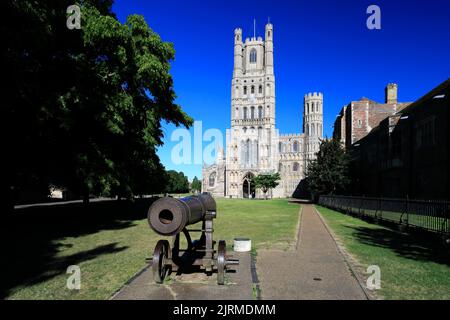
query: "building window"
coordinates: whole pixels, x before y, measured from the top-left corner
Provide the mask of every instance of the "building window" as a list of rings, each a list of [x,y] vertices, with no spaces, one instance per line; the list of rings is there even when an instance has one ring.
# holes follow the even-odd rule
[[[294,141],[293,146],[293,150],[294,152],[298,152],[299,151],[298,148],[299,150],[298,146],[298,142],[296,141]]]
[[[252,105],[251,110],[251,119],[254,119],[255,117],[255,109]]]
[[[279,153],[283,152],[282,151],[282,142],[279,142],[278,149],[279,149]]]
[[[359,119],[357,121],[357,128],[362,128],[362,121],[363,120]]]
[[[245,164],[249,164],[250,162],[250,140],[248,139],[245,143],[244,159],[245,163]]]
[[[255,88],[252,84],[251,89],[251,94],[254,94],[255,92]]]
[[[299,163],[298,162],[294,162],[293,167],[293,171],[299,171]]]
[[[262,106],[259,106],[258,109],[258,118],[261,119],[263,118],[263,110]]]
[[[282,164],[280,161],[278,168],[278,172],[281,172],[282,170]]]
[[[212,187],[214,186],[216,177],[216,173],[214,172],[210,174],[209,179],[209,186]]]
[[[264,93],[263,92],[262,93],[263,89],[262,85],[259,85],[258,93],[260,94]]]
[[[244,107],[243,112],[243,117],[245,121],[248,117],[248,111],[247,107]]]
[[[250,63],[256,63],[257,61],[257,54],[256,49],[252,49],[250,53]]]
[[[246,95],[247,93],[247,86],[244,86],[243,89],[243,94]]]

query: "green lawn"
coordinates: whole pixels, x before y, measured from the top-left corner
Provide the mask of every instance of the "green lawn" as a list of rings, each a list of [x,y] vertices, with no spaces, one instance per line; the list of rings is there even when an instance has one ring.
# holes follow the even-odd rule
[[[369,265],[378,265],[381,270],[381,289],[378,293],[386,299],[450,299],[450,253],[442,249],[437,242],[412,236],[404,235],[396,231],[377,225],[368,223],[356,218],[325,208],[317,206],[329,226],[343,243],[348,251],[365,267]]]
[[[49,208],[24,209],[10,217],[7,223],[2,224],[0,249],[2,253],[0,268],[0,298],[13,299],[107,299],[131,277],[145,266],[145,258],[150,256],[159,237],[149,227],[145,218],[150,199],[143,199],[132,205],[124,203],[110,202],[91,204],[87,210],[80,205],[67,205]],[[215,221],[215,239],[226,239],[229,247],[234,237],[243,236],[251,238],[255,248],[266,247],[270,245],[285,248],[293,243],[298,219],[299,206],[283,200],[254,200],[218,199],[218,217]],[[69,265],[78,265],[81,269],[81,290],[77,291],[65,288],[68,276],[65,271]]]

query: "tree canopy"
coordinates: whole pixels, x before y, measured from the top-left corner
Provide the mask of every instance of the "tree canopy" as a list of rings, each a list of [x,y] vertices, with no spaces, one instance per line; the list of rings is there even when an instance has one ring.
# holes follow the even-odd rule
[[[329,140],[323,140],[320,145],[319,150],[317,154],[317,158],[309,163],[307,167],[306,177],[310,190],[314,196],[344,192],[350,181],[349,178],[349,160],[348,156],[338,140],[334,139]]]
[[[2,4],[4,17],[11,20],[2,23],[2,32],[7,49],[2,51],[3,73],[6,80],[2,110],[6,141],[3,154],[7,164],[4,169],[2,190],[25,191],[29,189],[48,189],[49,184],[67,188],[78,194],[115,195],[130,197],[136,194],[157,192],[162,190],[166,176],[156,152],[158,146],[162,145],[162,121],[189,127],[193,121],[175,102],[176,97],[169,65],[174,59],[175,52],[172,44],[164,41],[147,24],[141,15],[129,15],[123,25],[112,12],[112,0],[88,0],[78,1],[81,11],[81,29],[68,29],[66,25],[67,7],[74,2],[61,0],[39,0],[35,1],[7,1]]]
[[[165,192],[170,193],[185,193],[189,192],[189,183],[188,179],[184,174],[183,172],[178,172],[173,170],[169,170],[168,172],[167,170],[168,179],[165,190]]]
[[[264,192],[264,197],[267,198],[267,195],[266,195],[269,190],[279,186],[280,175],[277,171],[277,173],[269,174],[260,174],[251,179],[251,181],[255,186],[256,189],[260,189]]]
[[[197,177],[196,175],[193,179],[192,183],[191,184],[191,190],[195,192],[201,192],[202,187],[202,183]]]

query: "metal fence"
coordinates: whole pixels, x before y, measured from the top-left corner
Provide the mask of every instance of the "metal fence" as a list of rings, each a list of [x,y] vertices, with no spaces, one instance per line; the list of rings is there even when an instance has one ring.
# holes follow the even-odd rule
[[[450,234],[450,201],[435,201],[383,198],[375,198],[344,196],[320,196],[319,200],[319,204],[326,207],[353,215],[371,217],[377,220],[386,221],[408,227],[413,227],[444,234]]]

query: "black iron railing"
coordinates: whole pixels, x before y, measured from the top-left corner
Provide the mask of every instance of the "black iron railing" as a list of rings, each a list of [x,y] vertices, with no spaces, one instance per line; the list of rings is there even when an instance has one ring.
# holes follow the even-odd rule
[[[444,234],[450,234],[450,201],[398,199],[388,198],[374,198],[346,196],[320,196],[319,200],[319,204],[326,207],[353,215],[371,217],[377,220],[385,221],[398,224],[405,227],[413,227]]]

